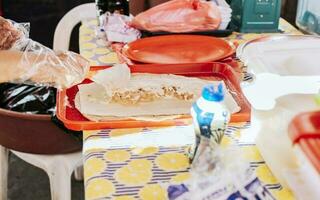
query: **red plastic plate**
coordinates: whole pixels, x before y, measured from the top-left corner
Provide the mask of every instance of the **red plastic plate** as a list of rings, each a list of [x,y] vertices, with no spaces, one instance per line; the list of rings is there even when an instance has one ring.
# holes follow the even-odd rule
[[[189,63],[196,63],[216,61],[226,58],[234,54],[236,48],[233,44],[225,40],[218,38],[206,36],[192,35],[169,35],[167,36],[162,36],[146,38],[135,41],[125,46],[122,51],[124,55],[132,60],[144,63],[170,64]]]

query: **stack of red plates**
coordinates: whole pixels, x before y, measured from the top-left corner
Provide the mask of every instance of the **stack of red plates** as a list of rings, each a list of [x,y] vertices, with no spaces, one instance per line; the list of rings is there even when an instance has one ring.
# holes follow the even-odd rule
[[[294,145],[298,145],[307,157],[319,174],[320,172],[320,111],[316,112],[303,113],[295,117],[290,124],[289,129],[289,135]]]

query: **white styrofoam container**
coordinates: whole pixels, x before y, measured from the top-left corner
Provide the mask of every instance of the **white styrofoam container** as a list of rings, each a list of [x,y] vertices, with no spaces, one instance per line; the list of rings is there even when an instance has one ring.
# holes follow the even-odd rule
[[[318,93],[320,88],[320,67],[316,58],[320,56],[320,40],[318,37],[296,36],[273,36],[247,43],[240,46],[237,51],[237,56],[248,66],[248,70],[255,77],[251,83],[242,85],[243,91],[252,106],[251,121],[251,128],[247,131],[256,136],[256,142],[261,154],[272,171],[279,181],[286,187],[291,188],[296,197],[300,199],[320,199],[320,194],[318,188],[320,188],[320,177],[312,175],[313,170],[306,163],[306,159],[302,162],[293,147],[288,135],[288,126],[293,117],[301,112],[311,111],[319,109],[314,100],[314,94]]]

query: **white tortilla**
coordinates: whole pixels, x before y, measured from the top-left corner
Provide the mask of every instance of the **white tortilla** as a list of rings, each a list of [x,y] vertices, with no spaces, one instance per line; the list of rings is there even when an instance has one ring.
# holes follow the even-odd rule
[[[79,85],[80,107],[80,112],[84,114],[90,115],[101,116],[124,117],[150,116],[157,115],[155,116],[164,115],[176,115],[189,114],[193,101],[189,101],[179,100],[174,98],[170,99],[165,99],[157,100],[152,102],[148,102],[140,103],[136,105],[125,105],[117,103],[109,102],[104,101],[103,97],[105,92],[105,90],[95,83]],[[229,92],[226,92],[225,100],[224,102],[231,113],[235,113],[240,111],[240,108],[235,101]],[[213,82],[214,84],[218,84],[217,82]]]
[[[112,95],[112,90],[109,89],[115,89],[124,88],[129,82],[131,77],[131,73],[129,67],[125,64],[116,64],[112,67],[104,70],[100,70],[97,74],[92,77],[92,80],[105,88],[107,94],[110,99]]]
[[[129,68],[125,65],[116,65],[113,67],[99,72],[93,77],[94,83],[79,85],[79,102],[77,107],[82,114],[95,121],[99,121],[103,119],[128,118],[132,118],[149,120],[153,119],[157,121],[179,116],[180,115],[190,114],[190,109],[194,101],[201,96],[201,92],[203,87],[209,84],[217,85],[220,83],[224,84],[224,81],[212,81],[169,74],[154,74],[142,73],[130,74]],[[127,104],[127,105],[112,101],[111,100],[112,95],[116,92],[124,93],[128,91],[136,91],[141,88],[145,91],[147,91],[158,94],[161,98],[148,102],[140,102],[133,104]],[[240,108],[228,90],[226,90],[224,102],[231,113],[235,113],[240,111]],[[189,94],[193,94],[193,99],[187,100],[181,100],[171,96],[164,95],[163,87],[166,88],[175,87],[178,95],[180,96],[186,93]]]

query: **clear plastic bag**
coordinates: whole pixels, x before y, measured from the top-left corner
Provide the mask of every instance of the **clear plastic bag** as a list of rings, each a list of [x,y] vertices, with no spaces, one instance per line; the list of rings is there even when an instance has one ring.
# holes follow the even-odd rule
[[[24,39],[29,37],[29,31],[30,27],[29,23],[17,23],[13,21],[6,19],[0,16],[0,36],[1,34],[0,43],[0,50],[7,50],[12,48],[14,44],[15,44],[20,40],[24,40]]]
[[[28,38],[28,31],[23,25],[15,23],[15,22],[1,18],[0,25],[0,32],[7,35],[6,39],[1,40],[0,44],[2,51],[0,51],[0,82],[23,83],[44,86],[50,86],[58,88],[68,88],[83,81],[89,69],[89,62],[78,54],[69,51],[61,52],[56,52],[48,48],[43,45]]]
[[[142,30],[146,30],[152,32],[160,31],[175,32],[190,32],[195,31],[214,30],[218,29],[221,22],[221,14],[219,10],[217,5],[213,3],[199,0],[172,0],[154,7],[138,15],[133,19],[132,26],[138,29]]]
[[[226,199],[231,200],[236,199],[253,200],[257,199],[266,200],[272,200],[276,199],[272,195],[260,181],[256,176],[254,172],[244,160],[239,147],[233,147],[223,148],[217,145],[214,150],[209,144],[209,140],[208,140],[199,158],[192,163],[191,172],[191,178],[182,184],[180,185],[171,185],[167,188],[169,200],[191,200],[195,199],[208,200],[224,200]]]

